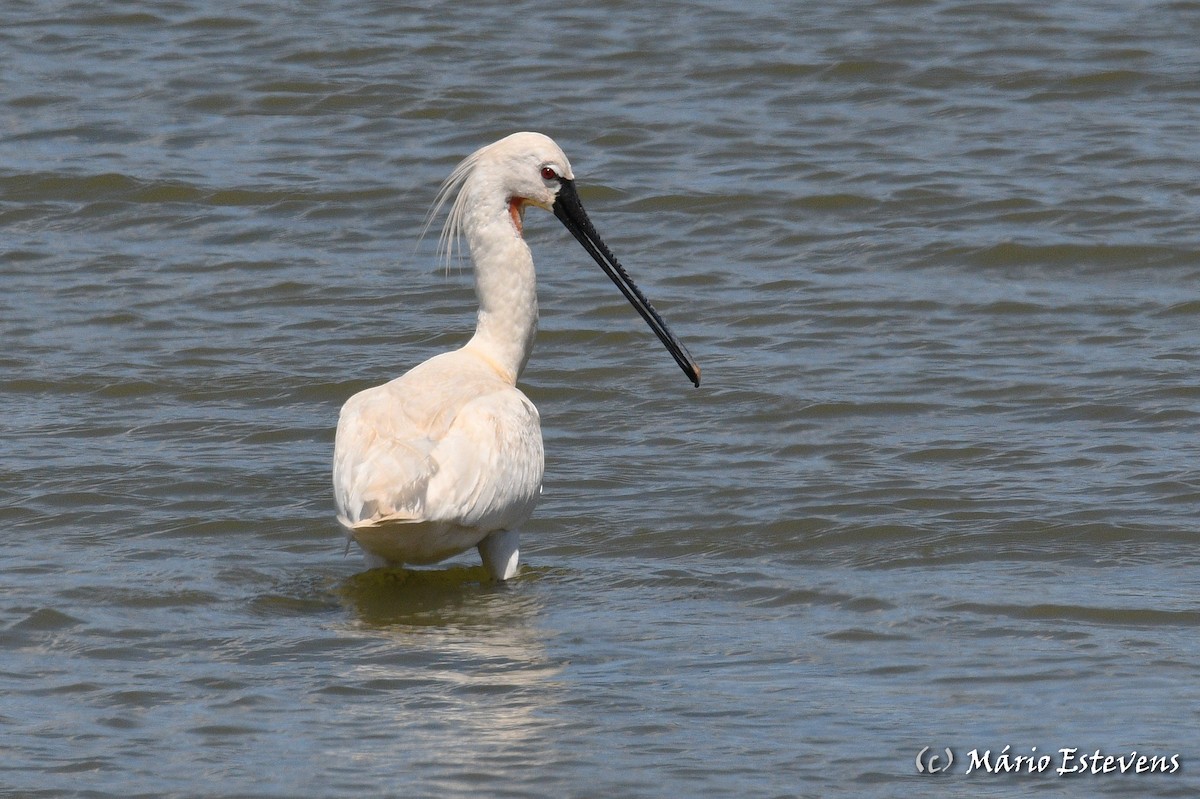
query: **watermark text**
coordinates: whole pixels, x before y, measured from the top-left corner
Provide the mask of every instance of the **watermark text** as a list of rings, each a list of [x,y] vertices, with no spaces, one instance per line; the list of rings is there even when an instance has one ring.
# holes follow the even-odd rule
[[[915,763],[917,772],[924,775],[933,775],[956,772],[966,775],[989,774],[1040,775],[1063,777],[1120,774],[1176,774],[1182,767],[1181,756],[1177,753],[1168,754],[1139,752],[1135,750],[1113,754],[1107,753],[1098,748],[1090,751],[1077,747],[1063,747],[1049,752],[1041,751],[1035,745],[1023,751],[1014,750],[1009,744],[998,750],[973,748],[959,757],[951,747],[926,746],[917,753]]]

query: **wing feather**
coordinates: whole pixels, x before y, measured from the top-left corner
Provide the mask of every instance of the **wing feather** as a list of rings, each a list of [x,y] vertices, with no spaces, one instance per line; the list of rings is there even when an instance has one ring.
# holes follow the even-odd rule
[[[498,379],[490,369],[480,371],[477,361],[458,351],[434,358],[395,381],[353,395],[341,409],[335,445],[333,479],[339,522],[350,528],[402,521],[438,521],[490,530],[517,526],[529,516],[540,494],[544,463],[538,411],[518,389]]]
[[[335,446],[333,480],[340,521],[348,526],[394,518],[421,519],[426,486],[438,467],[429,457],[435,443],[430,437],[409,435],[413,427],[406,415],[390,404],[381,392],[373,390],[353,396],[343,408],[339,421]]]
[[[477,398],[465,405],[430,455],[436,466],[427,486],[427,511],[431,518],[451,520],[458,524],[485,529],[514,529],[528,518],[540,495],[544,468],[544,457],[538,412],[531,402],[513,387]]]

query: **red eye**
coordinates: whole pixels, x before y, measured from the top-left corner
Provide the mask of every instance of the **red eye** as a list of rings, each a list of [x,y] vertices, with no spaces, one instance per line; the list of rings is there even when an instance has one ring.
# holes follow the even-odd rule
[[[543,166],[541,169],[541,177],[545,180],[554,180],[559,177],[558,173],[550,166]]]

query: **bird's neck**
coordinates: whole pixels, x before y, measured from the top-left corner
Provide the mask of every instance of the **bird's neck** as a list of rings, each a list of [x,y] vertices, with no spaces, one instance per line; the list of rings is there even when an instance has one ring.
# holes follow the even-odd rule
[[[515,385],[531,354],[537,332],[538,312],[535,271],[531,253],[507,214],[502,218],[495,218],[467,225],[466,233],[471,256],[475,266],[475,282],[479,308],[476,330],[467,347],[491,363],[506,380]]]

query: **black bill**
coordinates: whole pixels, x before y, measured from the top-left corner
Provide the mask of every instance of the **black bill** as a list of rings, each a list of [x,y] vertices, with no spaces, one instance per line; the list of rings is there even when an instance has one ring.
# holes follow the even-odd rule
[[[698,387],[700,383],[700,369],[681,342],[676,337],[598,235],[582,205],[572,180],[560,179],[561,187],[552,208],[554,214],[590,254],[656,334],[694,385]]]

